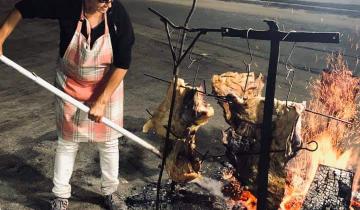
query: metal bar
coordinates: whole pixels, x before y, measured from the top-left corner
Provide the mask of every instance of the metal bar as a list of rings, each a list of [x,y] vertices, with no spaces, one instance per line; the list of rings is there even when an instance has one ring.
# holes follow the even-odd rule
[[[251,39],[262,40],[276,40],[290,42],[306,42],[329,43],[339,43],[340,33],[336,32],[319,32],[321,33],[313,32],[283,32],[279,31],[273,32],[275,31],[250,30],[252,31],[242,29],[230,28],[223,28],[222,36],[227,37],[239,37]]]
[[[154,9],[150,8],[148,8],[151,12],[160,17],[160,20],[165,23],[167,23],[172,27],[176,29],[180,29],[183,30],[190,32],[223,32],[224,30],[224,28],[190,28],[182,26],[178,26],[171,21],[165,16],[161,14],[161,13]]]
[[[168,40],[168,42],[171,52],[173,60],[173,64],[174,66],[177,65],[176,60],[176,56],[173,45],[172,46],[171,37],[170,35],[168,23],[165,23],[165,27]]]
[[[151,12],[160,17],[160,20],[165,23],[167,23],[172,27],[176,29],[180,29],[188,31],[189,29],[185,27],[181,26],[178,26],[176,25],[172,22],[165,16],[161,14],[161,13],[154,9],[150,8],[148,8]]]
[[[269,65],[266,88],[264,107],[264,114],[261,132],[261,147],[260,151],[262,154],[260,155],[258,167],[257,181],[258,185],[257,196],[258,201],[257,206],[257,210],[267,210],[268,178],[268,174],[270,163],[270,149],[272,141],[272,119],[274,104],[275,93],[276,85],[276,81],[277,67],[279,58],[280,46],[280,41],[276,39],[271,40],[271,45]],[[277,25],[273,26],[273,29],[269,24],[271,32],[275,34],[278,29]]]
[[[211,32],[224,32],[225,29],[223,28],[191,28],[190,27],[189,32],[206,32],[204,33]]]
[[[180,88],[184,88],[194,90],[196,92],[198,92],[204,94],[206,96],[213,97],[220,101],[227,102],[229,101],[226,98],[226,97],[214,95],[215,94],[210,94],[205,91],[201,91],[194,88],[183,86],[179,86]],[[154,76],[144,73],[144,75],[152,78],[163,82],[166,83],[171,84],[171,82]],[[205,83],[204,84],[204,90],[206,90]]]
[[[90,108],[85,105],[79,101],[78,101],[69,95],[58,89],[52,85],[35,74],[30,72],[24,68],[2,55],[1,57],[0,55],[0,60],[6,64],[7,65],[13,68],[28,78],[32,80],[49,91],[66,101],[70,103],[81,110],[87,113],[89,112]],[[158,156],[161,157],[161,153],[153,146],[137,136],[123,128],[114,123],[108,119],[104,117],[102,117],[101,122],[132,140],[153,153]]]
[[[144,73],[145,76],[150,77],[157,80],[161,81],[165,83],[171,84],[171,82],[164,79],[159,78],[152,75],[151,75]]]
[[[350,122],[336,117],[332,116],[317,112],[314,111],[309,109],[305,109],[305,111],[311,113],[322,116],[328,118],[339,121],[340,122],[345,123],[351,125],[352,125],[354,124]]]
[[[188,24],[191,18],[195,11],[197,0],[193,0],[193,3],[190,11],[189,12],[184,24],[184,25],[187,29],[188,25]]]

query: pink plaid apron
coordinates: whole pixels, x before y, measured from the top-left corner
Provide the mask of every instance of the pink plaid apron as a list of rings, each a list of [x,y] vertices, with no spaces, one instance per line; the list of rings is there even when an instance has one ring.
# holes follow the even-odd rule
[[[73,37],[62,59],[60,59],[60,67],[56,75],[56,84],[65,92],[81,102],[85,102],[91,99],[96,99],[101,92],[109,78],[109,72],[113,57],[112,45],[106,15],[104,15],[105,23],[105,33],[95,41],[92,48],[90,48],[90,37],[91,30],[89,22],[86,18],[82,8],[82,14]],[[122,135],[101,123],[96,123],[88,119],[88,114],[81,111],[69,103],[59,98],[56,98],[56,119],[57,131],[59,138],[70,141],[77,142],[102,142],[112,140],[119,138]],[[123,81],[115,91],[110,100],[106,106],[105,116],[117,124],[123,126]],[[81,33],[82,23],[86,20],[88,39]]]

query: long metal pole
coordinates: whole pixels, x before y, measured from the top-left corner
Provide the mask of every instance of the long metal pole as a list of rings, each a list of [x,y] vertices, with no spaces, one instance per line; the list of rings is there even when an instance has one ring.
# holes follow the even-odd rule
[[[58,89],[52,85],[35,74],[30,72],[24,68],[2,55],[0,56],[0,60],[9,66],[13,68],[28,78],[32,80],[49,91],[53,93],[64,100],[74,105],[74,106],[87,113],[89,112],[90,108],[85,105],[79,101],[78,101],[69,95]],[[152,145],[130,132],[116,124],[110,120],[102,116],[101,122],[132,140],[146,149],[150,151],[159,157],[162,156],[159,150]]]
[[[268,184],[268,174],[270,162],[270,150],[272,142],[272,118],[274,106],[274,102],[276,85],[276,78],[280,47],[280,41],[275,39],[271,41],[271,51],[270,55],[269,68],[267,78],[266,92],[265,96],[264,113],[263,122],[261,132],[261,154],[259,159],[258,170],[257,183],[258,181],[257,198],[258,199],[257,208],[259,210],[267,210],[267,202],[268,190],[267,192]]]

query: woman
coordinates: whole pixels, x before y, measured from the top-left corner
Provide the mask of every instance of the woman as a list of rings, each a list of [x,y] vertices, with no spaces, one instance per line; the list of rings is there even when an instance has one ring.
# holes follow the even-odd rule
[[[127,12],[119,1],[108,0],[22,0],[15,5],[15,9],[9,15],[0,29],[0,54],[2,54],[2,47],[4,42],[22,18],[43,18],[58,19],[60,27],[60,66],[56,73],[56,86],[76,99],[85,103],[91,108],[87,116],[72,105],[56,97],[56,121],[58,137],[58,142],[56,151],[53,182],[54,186],[52,190],[56,198],[51,202],[53,209],[67,209],[69,199],[71,195],[71,187],[69,183],[72,173],[79,142],[96,142],[99,150],[102,175],[102,192],[105,197],[105,202],[109,209],[123,209],[127,206],[113,193],[117,192],[119,159],[118,138],[122,135],[99,123],[103,115],[122,127],[123,121],[123,79],[131,62],[131,49],[134,42],[133,30]]]

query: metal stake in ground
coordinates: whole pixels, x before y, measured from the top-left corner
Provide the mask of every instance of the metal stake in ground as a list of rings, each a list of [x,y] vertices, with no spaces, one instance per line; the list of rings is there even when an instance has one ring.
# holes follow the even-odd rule
[[[165,29],[167,34],[168,42],[172,55],[174,68],[173,69],[173,90],[170,110],[167,128],[171,128],[172,122],[173,111],[175,103],[176,91],[176,87],[178,79],[179,71],[179,67],[181,63],[193,47],[200,37],[201,35],[205,35],[206,33],[211,32],[222,33],[223,29],[200,28],[196,28],[192,29],[188,28],[188,24],[195,9],[196,4],[196,0],[194,0],[192,7],[185,22],[185,26],[178,26],[173,23],[166,17],[155,10],[150,8],[148,9],[156,15],[160,17],[160,20],[164,23]],[[169,144],[170,130],[171,129],[167,129],[167,132],[165,142],[163,158],[160,171],[157,188],[157,194],[156,209],[159,209],[159,191],[160,193],[162,175],[168,151],[167,150]],[[172,43],[170,35],[169,26],[177,30],[181,30],[183,34],[182,34],[178,56],[176,57],[175,49]],[[186,32],[196,32],[197,34],[185,51],[184,46],[186,36]],[[211,94],[206,94],[209,96]]]
[[[24,68],[2,55],[0,56],[0,60],[9,66],[13,68],[28,78],[32,80],[49,91],[53,93],[64,100],[72,104],[84,112],[88,113],[90,109],[82,103],[60,90],[55,87],[35,74],[30,72]],[[161,152],[153,146],[137,136],[123,128],[114,123],[110,120],[104,117],[101,120],[101,122],[113,129],[119,132],[133,141],[150,151],[159,157],[161,157]]]

